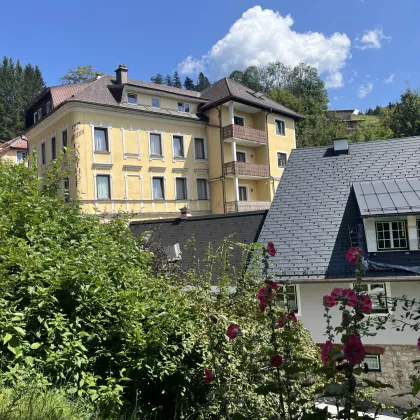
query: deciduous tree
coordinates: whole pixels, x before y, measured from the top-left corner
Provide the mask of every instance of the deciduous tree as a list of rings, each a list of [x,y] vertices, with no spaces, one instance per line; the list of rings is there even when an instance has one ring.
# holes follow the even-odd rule
[[[84,66],[78,66],[74,69],[70,68],[65,75],[64,75],[59,79],[62,84],[77,84],[84,83],[96,80],[96,78],[103,74],[94,69],[92,64]]]

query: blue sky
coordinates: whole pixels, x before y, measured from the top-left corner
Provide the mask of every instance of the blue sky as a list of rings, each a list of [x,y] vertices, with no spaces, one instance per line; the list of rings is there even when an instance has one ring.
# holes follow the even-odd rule
[[[331,108],[357,108],[363,110],[370,106],[383,105],[396,100],[408,82],[413,89],[420,86],[419,59],[420,29],[418,18],[420,11],[420,0],[402,0],[398,2],[387,0],[290,0],[224,0],[175,2],[164,0],[157,1],[133,0],[117,1],[75,0],[71,2],[20,0],[2,5],[2,40],[0,44],[0,55],[39,65],[48,85],[59,84],[58,79],[72,66],[91,64],[101,72],[112,73],[120,62],[128,65],[130,77],[146,81],[157,72],[170,73],[177,69],[185,74],[203,69],[212,81],[226,75],[235,68],[242,69],[251,64],[261,65],[278,59],[288,64],[304,61],[317,66],[329,86],[329,95]]]

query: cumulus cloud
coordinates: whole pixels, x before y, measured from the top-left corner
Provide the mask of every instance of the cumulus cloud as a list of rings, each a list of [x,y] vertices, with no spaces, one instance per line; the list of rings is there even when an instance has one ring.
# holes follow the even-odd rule
[[[387,78],[383,81],[386,83],[392,83],[394,79],[395,75],[395,73],[391,73],[388,78]]]
[[[382,41],[385,40],[390,41],[392,37],[384,35],[383,29],[375,29],[373,30],[365,30],[364,34],[360,40],[360,47],[362,50],[367,49],[380,49],[382,46]]]
[[[217,76],[227,75],[234,70],[242,70],[250,66],[264,66],[273,61],[280,61],[285,64],[294,66],[302,62],[316,67],[321,74],[325,75],[328,87],[339,87],[343,85],[343,79],[341,71],[350,57],[350,50],[351,42],[346,34],[335,33],[328,37],[318,32],[311,32],[301,33],[291,30],[294,22],[290,15],[283,17],[279,13],[269,9],[263,9],[258,5],[246,11],[231,27],[228,33],[213,46],[208,53],[199,59],[188,57],[178,66],[180,73],[194,73],[200,66],[211,68]]]
[[[188,56],[188,57],[178,64],[178,69],[181,74],[197,74],[202,71],[204,70],[204,62],[205,61],[196,59],[191,56]]]
[[[368,84],[360,85],[358,91],[358,96],[361,98],[365,98],[368,94],[372,92],[374,86],[373,83],[366,83]]]

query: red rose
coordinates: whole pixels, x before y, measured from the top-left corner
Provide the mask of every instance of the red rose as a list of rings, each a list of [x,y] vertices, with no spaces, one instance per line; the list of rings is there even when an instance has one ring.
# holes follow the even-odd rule
[[[331,350],[332,350],[334,346],[330,340],[329,340],[322,346],[321,359],[324,364],[327,364],[329,360]]]
[[[356,293],[351,289],[345,289],[342,291],[342,295],[346,300],[346,304],[349,306],[354,307],[356,306],[358,301]]]
[[[236,323],[231,323],[228,327],[226,333],[230,340],[232,340],[236,338],[241,334],[241,330],[239,326],[240,325],[234,324]]]
[[[420,352],[420,338],[419,338],[417,343],[417,347]]]
[[[270,365],[275,368],[276,368],[280,367],[283,363],[283,360],[281,356],[279,355],[272,355],[270,359]]]
[[[353,366],[362,363],[365,357],[365,349],[360,339],[360,337],[353,333],[349,338],[348,342],[345,344],[343,352],[348,362]]]
[[[214,377],[213,371],[208,369],[209,368],[205,368],[205,377],[204,375],[205,383],[207,384],[211,383],[213,381]]]
[[[339,298],[342,293],[344,289],[342,288],[334,288],[331,293],[331,297],[335,298],[335,299]]]
[[[324,306],[325,306],[330,308],[335,306],[336,302],[336,298],[335,298],[332,296],[327,295],[323,297],[323,302]]]
[[[358,247],[352,247],[348,249],[346,256],[347,261],[351,263],[352,264],[356,264],[358,260],[358,258],[363,256],[363,254],[362,250]]]
[[[281,314],[279,318],[278,319],[278,323],[277,321],[278,328],[283,328],[287,323],[287,316],[285,314]]]
[[[276,282],[273,280],[269,280],[267,283],[267,285],[271,287],[272,289],[276,290],[278,289],[278,285],[277,282]]]
[[[276,255],[276,250],[274,246],[273,242],[270,242],[267,244],[268,254],[273,257]]]
[[[292,310],[290,313],[289,311],[288,318],[294,323],[298,322],[297,321],[297,318],[294,312]]]
[[[365,295],[361,295],[363,296],[359,296],[359,302],[361,312],[370,313],[372,309],[372,302],[369,296]]]

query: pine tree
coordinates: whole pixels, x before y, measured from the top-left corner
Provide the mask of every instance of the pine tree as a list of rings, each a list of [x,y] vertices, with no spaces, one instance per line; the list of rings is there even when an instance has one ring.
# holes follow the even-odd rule
[[[153,77],[151,77],[151,82],[155,83],[156,84],[162,85],[164,81],[162,74],[158,73]]]
[[[204,72],[200,72],[198,78],[196,89],[196,90],[200,92],[211,85],[210,81],[209,80],[203,73]]]
[[[168,86],[173,86],[173,83],[171,75],[167,74],[165,78],[165,85]]]
[[[190,77],[186,76],[184,82],[184,88],[187,90],[196,90],[196,87],[193,81]]]
[[[173,86],[177,88],[182,88],[182,84],[178,73],[176,70],[173,75]]]

